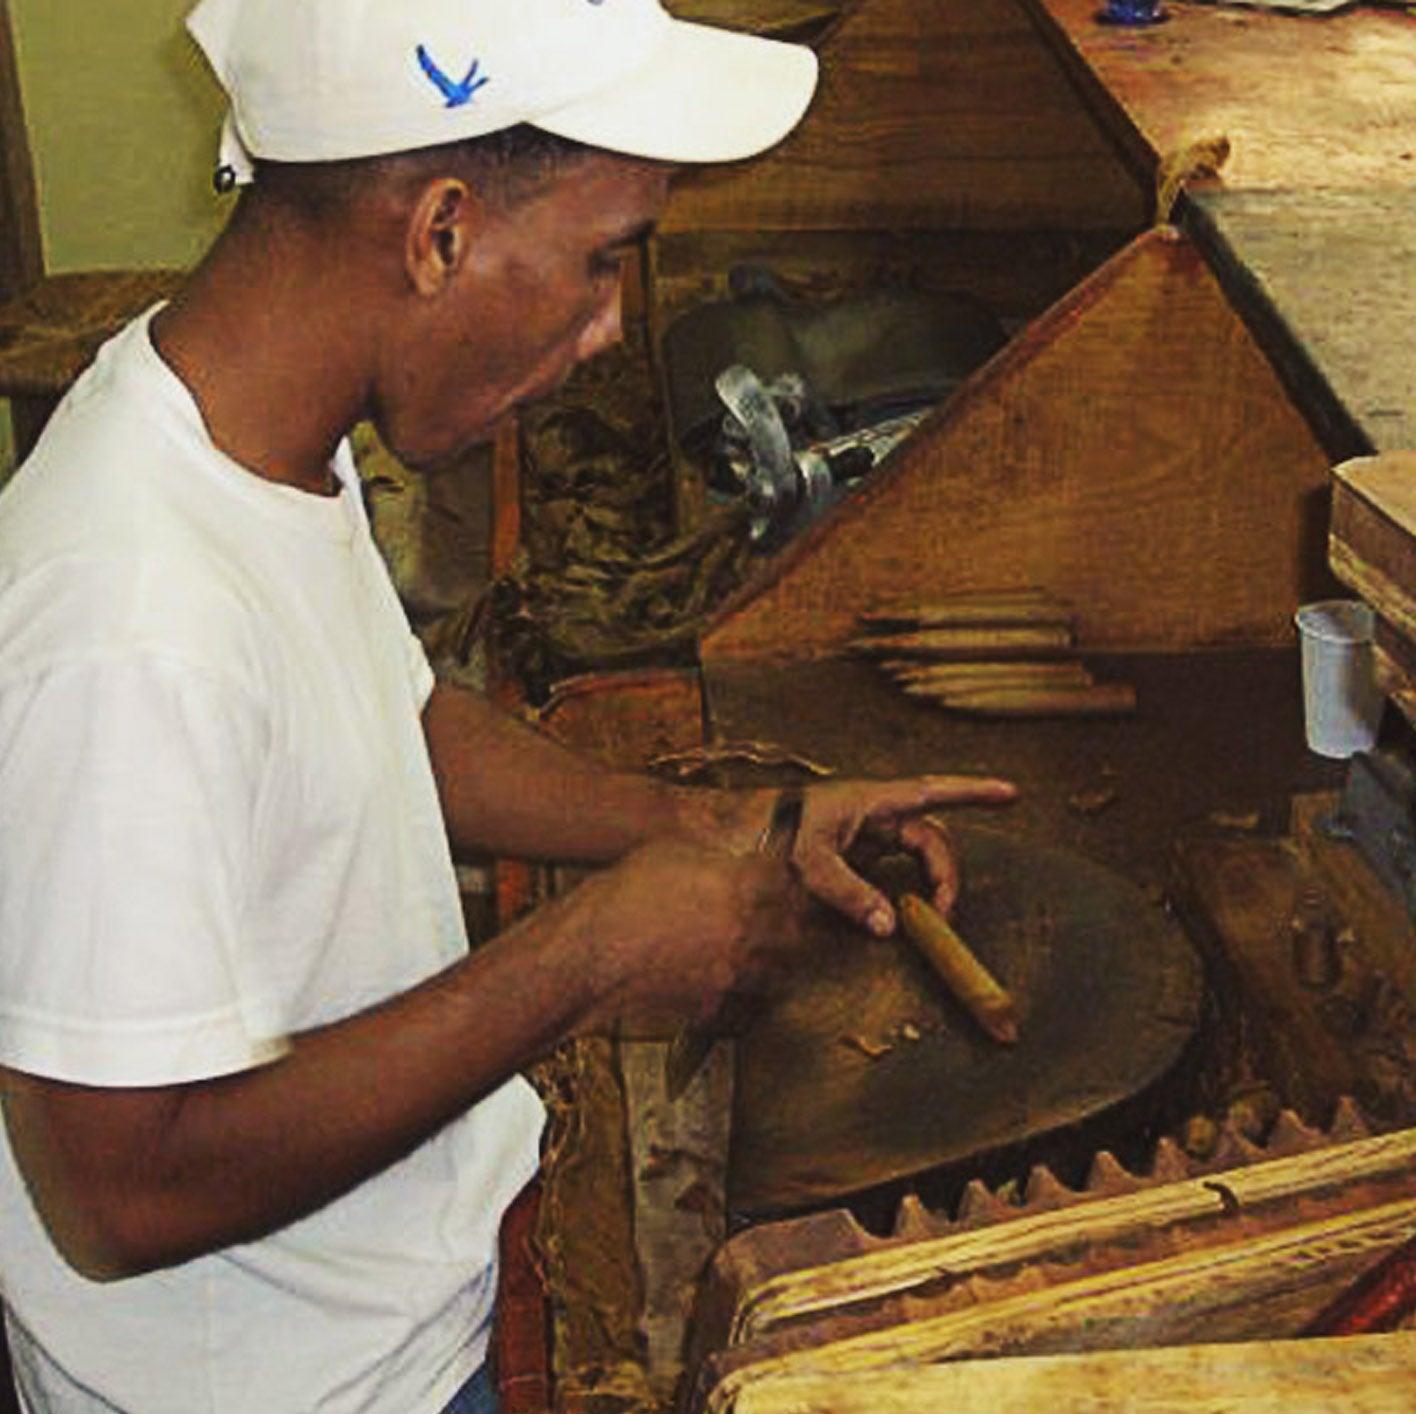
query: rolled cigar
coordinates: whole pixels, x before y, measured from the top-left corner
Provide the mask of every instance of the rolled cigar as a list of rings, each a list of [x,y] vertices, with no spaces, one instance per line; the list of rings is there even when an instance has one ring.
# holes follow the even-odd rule
[[[1085,687],[1086,683],[1064,683],[1053,685],[1026,678],[1018,679],[1001,676],[967,684],[931,683],[903,684],[900,689],[906,697],[939,705],[970,708],[975,699],[1004,694],[1073,693]]]
[[[1133,685],[1117,683],[1098,683],[1090,686],[983,686],[968,690],[916,689],[911,695],[935,702],[947,709],[969,714],[1009,718],[1122,715],[1135,712],[1136,694]]]
[[[955,590],[940,594],[930,601],[950,605],[955,603],[982,600],[1043,599],[1051,600],[1056,597],[1047,589],[1038,585],[1010,585],[991,587],[978,587]]]
[[[1069,606],[1047,596],[1011,597],[996,595],[973,597],[880,611],[862,616],[860,622],[867,633],[876,633],[920,629],[997,625],[1070,624],[1075,616]]]
[[[898,911],[904,933],[931,964],[939,977],[985,1032],[1001,1044],[1015,1045],[1019,1038],[1015,1007],[1011,997],[975,956],[942,915],[919,896],[907,893],[898,898]]]
[[[895,673],[896,681],[906,688],[937,688],[943,690],[966,691],[1003,684],[1047,686],[1088,686],[1095,681],[1082,663],[1071,661],[1035,662],[1022,661],[981,662],[972,663],[922,663]]]
[[[994,659],[1065,653],[1073,648],[1073,632],[1067,624],[1038,624],[1034,625],[1001,625],[989,627],[931,629],[914,633],[874,636],[852,641],[849,648],[861,654],[892,659],[955,660]]]
[[[893,616],[910,616],[920,612],[938,608],[948,610],[961,605],[1035,603],[1058,605],[1061,601],[1048,590],[1035,586],[1017,586],[1002,588],[961,590],[938,595],[928,600],[907,600],[871,609],[862,614],[863,619],[885,618]]]

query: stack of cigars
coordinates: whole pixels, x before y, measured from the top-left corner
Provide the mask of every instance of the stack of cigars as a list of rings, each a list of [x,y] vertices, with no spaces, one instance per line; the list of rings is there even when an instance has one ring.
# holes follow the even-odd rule
[[[852,651],[870,658],[909,696],[957,713],[1002,718],[1122,715],[1136,710],[1135,688],[1125,682],[1099,682],[1077,656],[1075,613],[1069,605],[1040,588],[960,592],[930,602],[874,611],[859,618],[861,635],[850,644]]]

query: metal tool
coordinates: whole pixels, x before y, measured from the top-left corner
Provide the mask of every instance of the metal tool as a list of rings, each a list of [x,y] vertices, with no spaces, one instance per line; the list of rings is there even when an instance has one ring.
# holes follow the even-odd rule
[[[665,1085],[669,1100],[677,1100],[686,1090],[703,1065],[716,1042],[722,1037],[734,1034],[748,1018],[750,1007],[745,997],[731,992],[721,1003],[714,1017],[704,1023],[685,1026],[671,1042],[665,1061]],[[788,786],[780,791],[774,803],[768,823],[755,845],[755,854],[770,858],[789,860],[794,849],[804,809],[805,793],[801,786]]]
[[[789,375],[767,387],[753,370],[736,364],[724,370],[716,380],[716,390],[727,411],[719,453],[731,483],[742,492],[751,515],[751,543],[760,550],[777,548],[826,512],[844,492],[864,477],[919,425],[925,415],[920,411],[804,447],[795,447],[781,408],[810,398],[803,380]]]
[[[1396,756],[1381,751],[1353,755],[1347,779],[1335,816],[1324,822],[1324,829],[1331,837],[1355,844],[1390,891],[1405,904],[1409,916],[1416,919],[1416,774]]]

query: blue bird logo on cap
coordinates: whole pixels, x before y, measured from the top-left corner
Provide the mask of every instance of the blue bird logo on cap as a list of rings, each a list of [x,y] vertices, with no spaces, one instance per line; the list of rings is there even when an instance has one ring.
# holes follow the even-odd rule
[[[461,107],[469,103],[478,91],[490,82],[490,78],[480,74],[480,59],[474,58],[466,75],[460,82],[453,79],[435,62],[425,45],[419,44],[416,51],[417,60],[423,72],[444,97],[449,109]]]

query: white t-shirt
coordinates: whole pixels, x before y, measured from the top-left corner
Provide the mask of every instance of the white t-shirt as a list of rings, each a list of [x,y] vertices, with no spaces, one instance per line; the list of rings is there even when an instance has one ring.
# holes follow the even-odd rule
[[[419,717],[433,681],[369,535],[347,446],[336,459],[343,492],[328,499],[259,479],[214,449],[190,393],[151,347],[146,316],[111,342],[61,406],[36,452],[0,498],[0,1064],[55,1079],[117,1088],[191,1082],[244,1070],[278,1058],[286,1036],[354,1014],[444,969],[467,950],[454,874]],[[503,1210],[535,1170],[543,1109],[520,1078],[495,1092],[400,1163],[330,1205],[261,1241],[135,1279],[100,1285],[77,1276],[54,1251],[0,1135],[0,1269],[19,1379],[33,1410],[185,1414],[308,1414],[312,1411],[435,1414],[483,1361],[495,1288],[497,1235]]]

